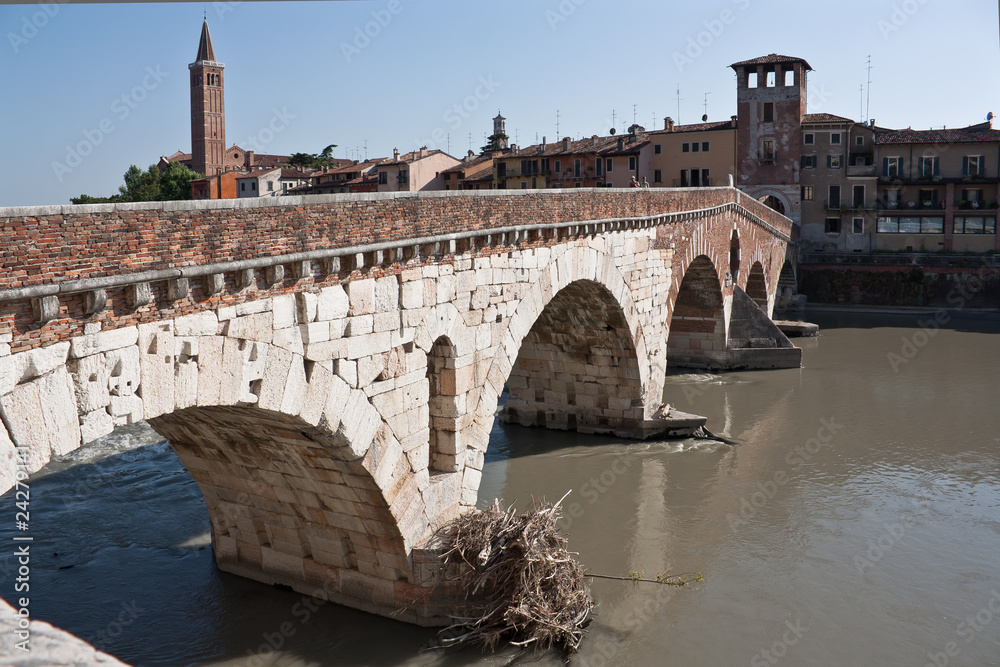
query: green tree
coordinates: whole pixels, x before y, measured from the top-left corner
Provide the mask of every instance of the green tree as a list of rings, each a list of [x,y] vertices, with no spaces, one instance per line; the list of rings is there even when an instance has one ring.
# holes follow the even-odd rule
[[[177,162],[171,162],[162,173],[156,165],[150,165],[146,172],[131,164],[123,177],[124,184],[119,187],[119,193],[110,197],[96,197],[85,194],[69,199],[75,204],[152,201],[187,200],[191,198],[191,180],[202,177],[202,175]]]
[[[503,133],[497,133],[488,137],[488,142],[485,146],[481,147],[481,153],[493,152],[501,150],[502,144],[504,142],[510,137]]]
[[[335,143],[324,148],[322,152],[318,154],[314,154],[299,152],[292,154],[289,158],[289,164],[300,169],[316,169],[330,166],[335,163],[335,158],[333,158],[333,149],[337,147]]]
[[[187,200],[192,198],[191,181],[203,176],[178,162],[171,162],[168,166],[159,176],[160,199],[165,201],[170,200]]]

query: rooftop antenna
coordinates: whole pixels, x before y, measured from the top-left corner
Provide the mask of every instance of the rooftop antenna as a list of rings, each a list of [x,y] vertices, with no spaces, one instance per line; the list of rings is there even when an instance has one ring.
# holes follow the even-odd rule
[[[711,92],[706,92],[704,95],[704,116],[703,121],[707,121],[707,98],[710,93]]]
[[[366,138],[364,141],[364,148],[365,152],[364,156],[366,163],[368,159],[368,149],[367,144],[368,140]]]
[[[680,102],[683,100],[680,96],[680,89],[678,83],[677,88],[677,124],[680,125]]]
[[[472,149],[472,133],[470,132],[468,136],[469,142],[469,149],[467,150],[471,151]]]
[[[859,85],[859,118],[865,123],[864,112],[864,85]]]
[[[651,126],[650,124],[651,129],[655,129],[657,124],[656,118],[656,114],[655,110],[654,110],[651,115]]]
[[[868,74],[867,93],[867,97],[865,115],[865,119],[867,122],[870,118],[870,96],[871,74],[871,57],[872,56],[868,55],[868,62],[867,66]]]
[[[617,111],[613,110],[612,115],[612,127],[616,129],[616,112]]]
[[[635,125],[636,124],[637,106],[636,104],[633,104],[633,125]]]
[[[450,133],[448,133],[447,136],[447,151],[446,151],[449,155],[451,154],[450,141]]]
[[[556,136],[557,140],[558,140],[560,136],[559,131],[560,133],[560,114],[558,109],[557,108],[556,115]]]

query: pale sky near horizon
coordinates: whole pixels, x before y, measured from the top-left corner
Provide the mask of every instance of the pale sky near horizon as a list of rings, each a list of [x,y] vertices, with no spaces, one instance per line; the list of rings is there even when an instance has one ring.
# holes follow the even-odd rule
[[[506,116],[508,134],[521,145],[556,139],[557,135],[578,138],[625,128],[635,120],[648,129],[661,129],[664,115],[684,123],[727,119],[736,112],[735,76],[729,64],[769,53],[801,57],[810,63],[808,111],[874,119],[883,127],[959,127],[984,121],[988,112],[1000,113],[1000,57],[997,4],[980,0],[850,0],[834,4],[785,0],[708,0],[696,3],[583,0],[406,0],[267,2],[223,1],[185,3],[0,5],[4,131],[0,169],[0,206],[67,204],[71,195],[114,195],[130,163],[144,168],[176,150],[190,151],[190,106],[187,65],[195,59],[203,13],[207,14],[217,58],[225,64],[226,143],[269,153],[317,152],[336,143],[335,157],[365,158],[380,157],[429,145],[459,157],[482,146],[498,109]],[[870,107],[865,102],[868,55],[871,59]]]

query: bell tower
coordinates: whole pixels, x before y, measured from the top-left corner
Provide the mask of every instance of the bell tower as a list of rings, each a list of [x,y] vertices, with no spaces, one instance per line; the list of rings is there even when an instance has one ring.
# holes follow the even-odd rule
[[[203,25],[196,60],[189,65],[190,77],[191,103],[192,169],[207,176],[223,172],[223,157],[226,145],[225,137],[224,88],[223,70],[225,65],[216,60],[206,17]]]

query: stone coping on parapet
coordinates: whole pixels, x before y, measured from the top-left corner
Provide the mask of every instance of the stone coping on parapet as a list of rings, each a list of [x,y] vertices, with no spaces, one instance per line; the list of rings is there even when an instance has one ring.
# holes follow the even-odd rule
[[[173,201],[100,203],[96,204],[64,204],[8,207],[0,207],[0,218],[30,217],[60,215],[73,215],[127,211],[161,210],[167,212],[285,207],[369,201],[389,201],[401,199],[478,198],[521,196],[542,196],[567,197],[590,193],[632,194],[638,196],[660,195],[674,193],[697,193],[734,191],[743,194],[740,190],[726,186],[697,188],[568,188],[437,191],[358,193],[303,195],[286,195],[275,197],[251,197],[231,199],[181,200]]]

